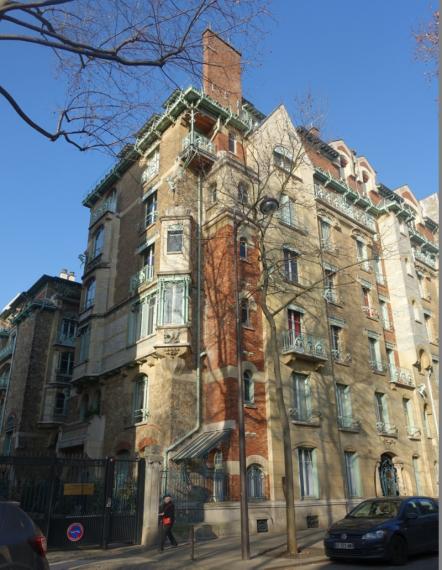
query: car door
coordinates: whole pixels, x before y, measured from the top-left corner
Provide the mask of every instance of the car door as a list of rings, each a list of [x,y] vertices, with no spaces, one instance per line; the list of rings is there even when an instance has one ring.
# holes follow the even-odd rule
[[[405,504],[402,509],[401,517],[402,521],[401,526],[406,538],[410,553],[418,552],[425,548],[422,543],[426,541],[426,536],[425,538],[421,518],[421,513],[418,507],[416,499],[410,499]],[[410,518],[414,516],[416,518]]]
[[[421,514],[418,520],[419,520],[422,526],[422,531],[424,535],[425,545],[425,550],[433,550],[437,548],[438,542],[438,504],[430,498],[421,498],[416,500]]]

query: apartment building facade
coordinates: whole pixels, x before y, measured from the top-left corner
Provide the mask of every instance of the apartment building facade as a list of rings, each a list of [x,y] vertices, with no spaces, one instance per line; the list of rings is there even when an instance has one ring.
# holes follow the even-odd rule
[[[284,395],[291,422],[298,528],[304,527],[318,517],[320,526],[345,513],[348,505],[366,496],[416,493],[437,494],[437,329],[435,280],[438,224],[426,216],[409,188],[392,191],[377,182],[375,170],[365,157],[357,157],[343,141],[323,142],[314,129],[295,128],[283,106],[266,117],[241,95],[240,54],[209,30],[204,35],[204,88],[173,92],[163,107],[163,113],[152,118],[139,132],[137,141],[83,201],[91,213],[85,262],[72,395],[67,417],[56,443],[59,455],[84,452],[93,458],[112,455],[123,458],[146,453],[162,454],[165,468],[177,471],[190,484],[197,473],[209,480],[205,506],[205,521],[225,533],[239,525],[238,386],[237,318],[241,326],[241,371],[244,388],[247,473],[252,529],[264,518],[273,529],[283,524],[284,480],[281,428],[275,391],[274,358],[267,322],[261,310],[262,274],[270,275],[267,300],[277,324]],[[258,208],[266,195],[278,199],[279,213],[268,219]]]
[[[0,313],[0,341],[0,449],[2,455],[54,454],[60,427],[66,419],[74,361],[74,352],[81,285],[75,282],[73,273],[63,271],[59,277],[44,275],[28,290],[16,296]]]

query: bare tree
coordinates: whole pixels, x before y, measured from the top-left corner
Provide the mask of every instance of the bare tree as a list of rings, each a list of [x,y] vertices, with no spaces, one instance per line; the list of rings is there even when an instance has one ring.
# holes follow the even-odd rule
[[[416,41],[416,57],[420,60],[431,65],[431,70],[429,73],[429,78],[438,77],[439,73],[439,9],[433,12],[431,20],[424,25],[420,27],[419,31],[414,33],[414,37]]]
[[[5,81],[0,87],[0,94],[26,124],[51,141],[62,139],[82,150],[93,148],[104,148],[116,153],[125,144],[132,141],[137,131],[164,95],[164,91],[192,77],[198,79],[201,75],[202,32],[208,27],[239,45],[253,37],[267,11],[267,0],[145,0],[41,0],[24,2],[7,0],[0,0],[0,41],[27,44],[33,49],[43,49],[54,55],[54,68],[65,85],[66,100],[57,108],[55,125],[49,126],[32,118],[32,114],[20,103],[21,93],[12,93]]]

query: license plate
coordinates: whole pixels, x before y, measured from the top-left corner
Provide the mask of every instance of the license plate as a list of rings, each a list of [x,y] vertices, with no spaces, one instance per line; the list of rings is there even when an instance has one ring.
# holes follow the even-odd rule
[[[336,549],[342,549],[347,550],[354,549],[354,544],[352,543],[342,543],[338,542],[333,544]]]

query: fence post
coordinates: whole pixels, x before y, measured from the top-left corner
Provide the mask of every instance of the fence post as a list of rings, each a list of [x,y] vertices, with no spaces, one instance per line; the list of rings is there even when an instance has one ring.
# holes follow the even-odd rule
[[[162,456],[146,453],[144,457],[145,461],[145,481],[144,490],[143,513],[142,538],[141,542],[143,546],[149,546],[154,544],[158,539],[158,513],[161,489],[162,460]]]
[[[46,528],[44,529],[46,538],[49,544],[50,524],[53,506],[54,490],[55,485],[56,481],[57,469],[57,458],[53,457],[50,465],[49,478],[49,490],[47,506],[46,515]]]
[[[137,518],[136,521],[137,528],[136,535],[136,544],[140,544],[142,539],[143,521],[143,512],[145,491],[146,471],[146,463],[144,458],[142,458],[138,461],[137,470],[137,495],[136,502],[137,500],[136,513]]]
[[[103,526],[102,543],[102,548],[106,549],[108,545],[109,539],[110,524],[112,505],[112,501],[114,478],[115,461],[113,457],[106,458],[105,475],[104,504]]]

